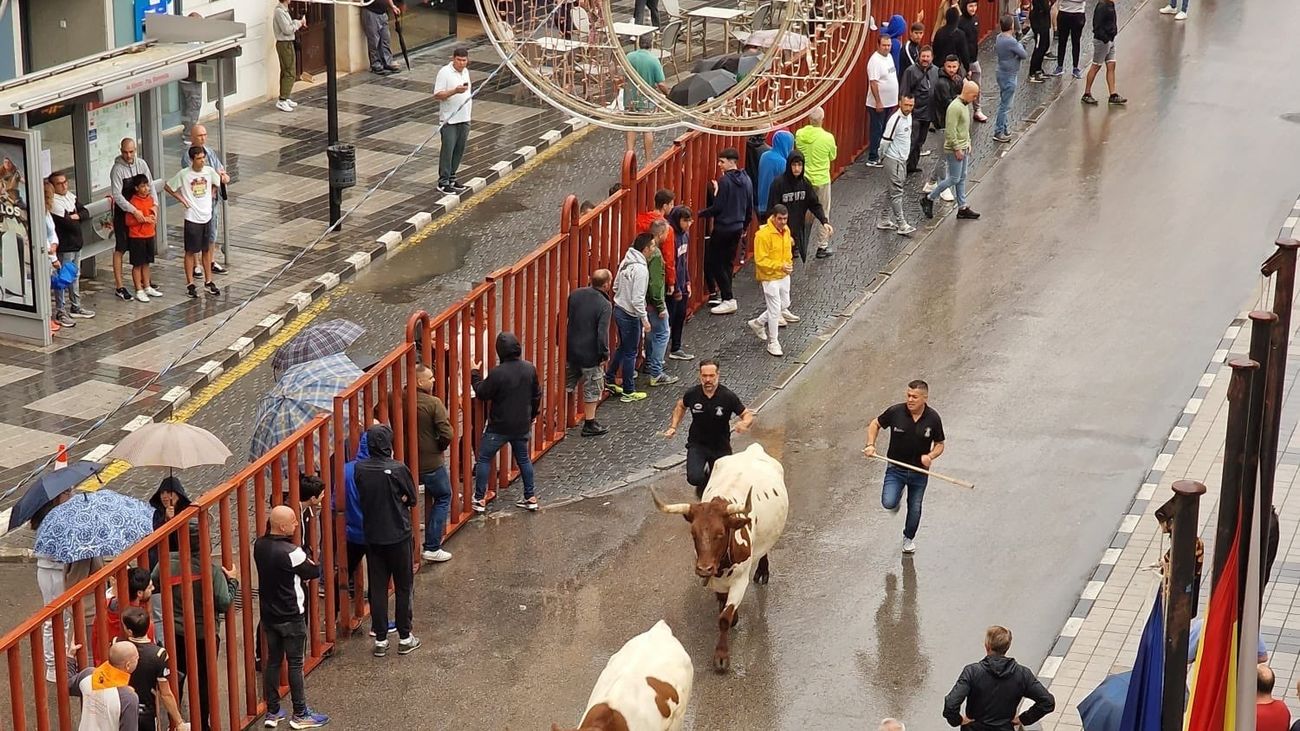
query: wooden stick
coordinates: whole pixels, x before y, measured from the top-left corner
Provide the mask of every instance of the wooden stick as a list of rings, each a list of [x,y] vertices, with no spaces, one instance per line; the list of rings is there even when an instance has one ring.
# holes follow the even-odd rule
[[[877,453],[869,456],[876,459],[935,478],[969,489],[974,489],[975,485],[972,483],[931,471],[912,465],[888,458]]]

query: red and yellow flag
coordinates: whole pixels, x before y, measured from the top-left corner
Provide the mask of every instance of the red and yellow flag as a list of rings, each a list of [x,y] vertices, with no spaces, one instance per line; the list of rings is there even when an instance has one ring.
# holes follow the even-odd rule
[[[1239,609],[1238,600],[1239,569],[1238,564],[1238,536],[1234,536],[1229,555],[1210,599],[1191,675],[1192,682],[1183,731],[1236,731],[1237,662]]]

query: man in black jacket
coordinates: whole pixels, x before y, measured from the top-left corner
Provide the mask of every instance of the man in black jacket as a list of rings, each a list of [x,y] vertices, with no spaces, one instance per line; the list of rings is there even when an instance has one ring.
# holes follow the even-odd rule
[[[266,652],[263,669],[263,686],[266,705],[266,726],[285,718],[280,706],[279,678],[281,665],[287,656],[289,685],[293,708],[290,724],[295,729],[320,727],[328,723],[328,717],[311,711],[307,705],[303,670],[307,633],[306,612],[307,582],[321,577],[321,569],[293,539],[298,519],[291,507],[279,504],[270,511],[268,533],[256,540],[253,550],[259,581],[259,604],[262,629],[266,638]]]
[[[1124,105],[1128,100],[1117,93],[1115,49],[1115,41],[1118,31],[1117,14],[1113,0],[1099,0],[1095,7],[1093,16],[1094,52],[1092,61],[1086,76],[1085,91],[1081,100],[1085,104],[1094,105],[1098,103],[1091,93],[1092,84],[1104,63],[1106,70],[1106,81],[1109,93],[1108,104],[1113,105]]]
[[[935,58],[945,60],[950,56],[956,56],[963,70],[969,68],[972,60],[970,56],[970,46],[966,36],[959,26],[962,13],[956,7],[949,7],[944,18],[945,24],[935,32],[932,42]]]
[[[834,231],[824,212],[824,208],[816,193],[816,188],[804,177],[805,158],[801,152],[792,151],[787,159],[786,173],[774,180],[770,188],[769,199],[766,203],[767,210],[771,210],[778,204],[785,205],[789,212],[789,220],[798,223],[790,226],[796,252],[802,261],[806,261],[807,247],[806,228],[803,224],[809,212],[825,229],[825,237],[827,241]]]
[[[939,70],[933,65],[933,49],[927,45],[921,47],[916,63],[907,68],[900,81],[900,96],[911,96],[915,103],[909,153],[906,170],[909,173],[919,172],[919,157],[927,139],[930,125],[934,118],[932,110],[932,99],[939,77]]]
[[[968,50],[967,79],[980,84],[982,76],[982,71],[978,57],[980,34],[978,15],[978,0],[969,0],[963,5],[962,16],[959,22],[959,27],[966,40]],[[983,123],[989,120],[980,110],[980,102],[978,96],[972,104],[974,121]]]
[[[523,496],[515,505],[530,511],[538,511],[539,503],[535,494],[534,475],[529,442],[533,421],[540,412],[541,392],[535,365],[521,358],[522,348],[518,339],[512,332],[500,332],[496,339],[495,348],[500,361],[484,378],[481,374],[481,362],[472,363],[471,381],[475,399],[489,402],[488,421],[480,445],[474,470],[475,484],[472,509],[482,514],[486,509],[487,483],[493,457],[508,443],[523,481]]]
[[[89,212],[69,189],[68,179],[64,173],[56,172],[48,177],[48,181],[54,188],[53,204],[49,212],[54,222],[57,239],[57,252],[60,263],[75,262],[80,273],[80,253],[83,247],[83,234],[82,223],[90,218]],[[81,301],[78,281],[74,281],[67,291],[69,307],[68,314],[73,318],[89,319],[95,317],[95,312],[84,307]]]
[[[1055,699],[1029,669],[1006,657],[1013,637],[1009,629],[994,625],[987,628],[985,641],[986,657],[979,662],[970,664],[963,668],[955,685],[945,698],[943,712],[945,720],[953,727],[961,727],[966,731],[1015,731],[1024,726],[1032,725],[1055,709]],[[1031,699],[1035,704],[1023,713],[1017,714],[1017,710],[1023,698]]]
[[[613,274],[608,269],[599,269],[591,274],[589,286],[575,290],[568,298],[566,380],[566,392],[573,393],[581,383],[584,422],[580,434],[585,437],[598,436],[606,433],[608,429],[596,421],[595,414],[604,390],[603,364],[609,357],[608,337],[612,308],[609,292]]]
[[[732,289],[733,264],[747,225],[754,216],[754,193],[752,181],[744,171],[738,168],[739,154],[735,148],[726,148],[719,153],[717,165],[722,175],[712,183],[713,198],[711,204],[698,212],[699,218],[713,218],[714,224],[705,249],[706,283],[710,285],[710,313],[719,315],[735,313],[738,308]]]
[[[413,561],[410,511],[418,504],[414,478],[405,464],[393,458],[393,432],[387,425],[377,424],[367,429],[365,434],[369,456],[354,463],[353,475],[363,519],[372,628],[376,640],[373,653],[377,657],[386,656],[388,649],[388,586],[391,579],[394,586],[396,626],[399,637],[398,653],[404,655],[420,647],[421,641],[412,634],[412,607]]]
[[[950,55],[945,58],[942,72],[934,85],[930,107],[933,124],[938,131],[944,129],[946,112],[952,101],[960,95],[966,81],[959,59],[954,55]],[[940,178],[946,175],[947,169],[946,155],[937,155],[936,164],[927,183],[922,190],[926,193],[932,191]],[[942,194],[943,200],[949,200],[947,190]]]

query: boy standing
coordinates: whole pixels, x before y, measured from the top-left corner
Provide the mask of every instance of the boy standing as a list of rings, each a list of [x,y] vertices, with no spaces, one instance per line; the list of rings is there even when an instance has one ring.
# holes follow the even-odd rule
[[[1115,41],[1118,31],[1117,15],[1113,0],[1099,0],[1093,11],[1094,54],[1085,80],[1085,91],[1081,99],[1084,104],[1095,105],[1099,103],[1091,94],[1092,85],[1103,63],[1106,69],[1106,81],[1109,92],[1108,104],[1113,105],[1124,105],[1128,100],[1117,93],[1115,50]]]
[[[205,289],[213,296],[220,296],[220,291],[212,280],[213,255],[208,235],[208,225],[212,218],[214,210],[214,203],[221,181],[216,171],[208,165],[204,146],[191,146],[188,152],[191,165],[179,171],[165,186],[165,191],[185,208],[184,221],[184,263],[188,297],[198,298],[194,275],[197,257],[201,260]]]

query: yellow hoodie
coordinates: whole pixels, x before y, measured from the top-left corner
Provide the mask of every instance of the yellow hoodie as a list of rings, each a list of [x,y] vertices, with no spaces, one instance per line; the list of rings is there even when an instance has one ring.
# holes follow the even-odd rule
[[[782,231],[777,231],[770,219],[756,233],[754,241],[754,257],[756,277],[758,281],[775,281],[789,276],[783,266],[793,264],[793,238],[788,224]]]

